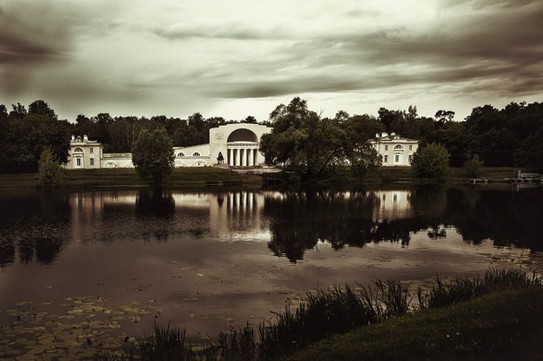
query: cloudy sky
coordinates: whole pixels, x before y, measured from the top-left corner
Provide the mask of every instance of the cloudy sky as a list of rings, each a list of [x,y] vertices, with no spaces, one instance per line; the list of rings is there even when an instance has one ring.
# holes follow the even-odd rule
[[[160,115],[183,117],[199,111],[205,117],[222,116],[228,119],[243,119],[250,114],[263,121],[277,105],[298,96],[307,100],[311,109],[332,117],[339,109],[354,114],[377,114],[378,108],[403,109],[416,104],[420,115],[433,116],[438,109],[455,110],[457,120],[463,120],[475,106],[490,104],[500,108],[512,101],[543,101],[543,0],[307,0],[294,1],[278,0],[0,0],[0,104],[10,105],[19,102],[26,105],[37,99],[45,100],[63,118],[73,121],[79,113],[90,117],[105,111],[114,116],[125,115],[147,116]]]

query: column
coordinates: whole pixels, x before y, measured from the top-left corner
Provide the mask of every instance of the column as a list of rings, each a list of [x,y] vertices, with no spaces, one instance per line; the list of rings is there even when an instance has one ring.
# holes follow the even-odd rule
[[[245,149],[240,149],[240,166],[246,166],[246,162]]]
[[[235,149],[235,155],[236,153],[234,166],[239,166],[241,164],[240,153],[240,149]]]
[[[228,162],[229,166],[233,166],[234,162],[234,153],[232,148],[228,149]]]
[[[247,155],[248,161],[248,166],[252,166],[254,165],[253,162],[253,152],[254,150],[250,148],[248,150],[248,157]]]

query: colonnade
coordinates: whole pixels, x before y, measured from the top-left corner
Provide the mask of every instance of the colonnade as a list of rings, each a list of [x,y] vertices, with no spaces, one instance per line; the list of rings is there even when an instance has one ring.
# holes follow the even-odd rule
[[[229,166],[253,166],[257,164],[256,161],[258,153],[258,143],[248,142],[244,142],[240,144],[233,143],[227,145],[227,160]]]

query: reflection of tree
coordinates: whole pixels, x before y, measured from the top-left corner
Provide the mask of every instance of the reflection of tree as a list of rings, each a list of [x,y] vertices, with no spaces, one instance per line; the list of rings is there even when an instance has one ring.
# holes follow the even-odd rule
[[[175,201],[171,193],[164,190],[160,187],[141,189],[138,194],[135,204],[136,212],[137,216],[149,222],[149,227],[146,227],[144,237],[147,238],[151,234],[158,240],[167,240],[169,232],[168,226],[161,222],[152,221],[157,219],[168,220],[172,219],[175,212]]]
[[[49,264],[53,263],[65,243],[68,230],[70,211],[67,194],[60,192],[45,192],[41,193],[17,194],[12,197],[3,198],[0,210],[0,267],[14,262],[17,249],[19,260],[23,263],[30,263],[35,259],[38,263]]]
[[[352,194],[328,192],[287,193],[280,197],[268,197],[265,202],[264,213],[270,217],[271,240],[268,245],[275,255],[285,256],[292,262],[303,259],[305,250],[312,249],[320,241],[330,243],[333,248],[340,249],[346,245],[361,247],[370,242],[398,242],[404,245],[409,245],[410,233],[422,231],[435,239],[447,237],[443,226],[454,226],[461,233],[465,241],[477,244],[486,239],[492,239],[496,246],[515,246],[543,250],[541,221],[543,217],[543,192],[539,189],[512,192],[508,189],[496,190],[482,187],[478,188],[432,186],[434,187],[416,187],[411,192],[410,203],[411,211],[399,219],[386,219],[379,221],[372,219],[373,212],[379,205],[380,199],[372,192]]]
[[[175,201],[171,193],[165,191],[159,187],[155,187],[153,188],[147,188],[139,190],[138,196],[135,203],[136,207],[136,214],[139,216],[144,217],[171,218],[175,212]]]
[[[306,193],[287,193],[281,198],[270,197],[266,199],[264,211],[271,219],[270,225],[272,237],[268,245],[275,255],[285,256],[292,262],[302,259],[305,250],[311,249],[320,241],[330,243],[334,249],[340,249],[346,245],[362,247],[369,242],[391,241],[409,244],[410,220],[385,220],[381,222],[373,221],[372,216],[374,208],[379,206],[379,199],[372,193],[305,192]]]
[[[465,239],[477,244],[486,239],[492,239],[497,246],[513,246],[529,248],[533,250],[543,250],[543,233],[541,225],[543,218],[543,193],[540,189],[528,190],[523,190],[519,192],[512,192],[497,190],[485,190],[481,188],[477,201],[469,207],[464,208],[464,212],[452,216],[454,223]]]
[[[0,242],[0,268],[6,267],[5,266],[13,263],[15,258],[15,248],[13,244],[14,243],[4,242]]]

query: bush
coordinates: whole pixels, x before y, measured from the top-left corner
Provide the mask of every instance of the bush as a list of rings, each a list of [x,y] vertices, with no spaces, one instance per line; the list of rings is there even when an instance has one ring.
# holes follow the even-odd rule
[[[40,153],[40,158],[38,162],[38,173],[39,185],[46,188],[57,186],[60,182],[62,174],[62,169],[56,158],[52,149],[47,147]]]
[[[473,157],[465,162],[464,166],[467,176],[472,178],[476,178],[479,176],[481,168],[483,167],[484,163],[484,161],[480,160],[478,155],[474,155]]]
[[[432,143],[424,147],[420,147],[413,156],[412,165],[412,169],[416,177],[421,178],[442,178],[445,174],[449,161],[450,156],[448,151],[442,144]]]

